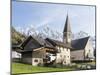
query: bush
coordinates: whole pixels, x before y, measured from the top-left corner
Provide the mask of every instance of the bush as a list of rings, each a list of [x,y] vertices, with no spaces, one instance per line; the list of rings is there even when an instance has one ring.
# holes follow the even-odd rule
[[[76,66],[75,62],[74,64],[72,64],[64,65],[59,63],[54,65],[53,66],[53,67],[60,68],[75,68]]]
[[[21,58],[13,58],[12,61],[15,62],[21,62]]]
[[[87,65],[87,69],[91,69],[91,66],[89,65]]]
[[[77,69],[80,70],[85,70],[90,69],[90,66],[84,65],[77,65]]]
[[[82,65],[77,65],[77,67],[75,68],[80,69]]]
[[[39,63],[38,66],[43,67],[41,66],[45,66],[41,63]]]
[[[54,64],[51,66],[57,68],[62,68],[64,66],[62,64],[58,63]]]
[[[68,65],[66,65],[66,67],[75,68],[77,67],[76,63],[72,63]]]

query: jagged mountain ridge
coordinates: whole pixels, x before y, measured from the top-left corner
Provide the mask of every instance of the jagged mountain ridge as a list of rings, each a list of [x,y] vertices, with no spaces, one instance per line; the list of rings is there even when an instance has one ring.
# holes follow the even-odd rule
[[[44,38],[48,37],[54,39],[62,41],[63,37],[63,33],[61,33],[56,30],[49,29],[51,28],[47,25],[42,25],[41,27],[37,28],[33,27],[35,26],[30,26],[25,29],[25,27],[23,30],[19,30],[17,31],[21,33],[21,34],[25,34],[27,36],[31,35],[40,37]],[[81,38],[89,36],[89,34],[83,31],[79,31],[78,33],[74,34],[72,34],[72,40]],[[91,38],[92,43],[94,48],[95,48],[95,36],[90,36]],[[23,31],[24,32],[22,32],[22,31]]]

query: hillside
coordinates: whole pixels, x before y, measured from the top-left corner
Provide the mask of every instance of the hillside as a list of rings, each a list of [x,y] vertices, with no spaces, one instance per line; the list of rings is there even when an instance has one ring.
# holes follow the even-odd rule
[[[16,31],[14,27],[11,27],[11,37],[12,45],[17,45],[21,44],[24,39],[25,39],[25,35],[21,34],[20,32]]]

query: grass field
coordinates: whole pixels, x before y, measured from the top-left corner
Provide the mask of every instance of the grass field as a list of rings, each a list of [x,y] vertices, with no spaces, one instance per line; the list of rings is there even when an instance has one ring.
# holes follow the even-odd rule
[[[18,63],[13,62],[12,65],[12,74],[17,74],[30,73],[41,73],[54,72],[60,72],[67,71],[80,70],[86,70],[87,68],[84,69],[84,65],[94,65],[94,67],[96,63],[94,62],[80,63],[75,64],[75,66],[73,67],[67,67],[69,66],[65,67],[61,67],[57,68],[51,67],[47,67],[33,66],[28,64]],[[79,69],[76,67],[82,66],[83,64],[83,68],[79,68]],[[95,70],[95,67],[94,68]],[[88,68],[88,70],[89,70],[89,69]]]
[[[16,74],[25,73],[38,73],[51,72],[56,72],[67,71],[74,70],[74,68],[66,68],[68,67],[64,68],[58,68],[48,67],[44,67],[34,66],[26,64],[18,63],[12,63],[12,74]]]

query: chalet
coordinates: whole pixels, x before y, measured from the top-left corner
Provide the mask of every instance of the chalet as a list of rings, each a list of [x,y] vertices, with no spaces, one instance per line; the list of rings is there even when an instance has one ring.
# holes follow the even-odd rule
[[[21,48],[22,46],[22,49],[18,51],[21,52],[22,56],[22,60],[24,63],[28,63],[34,65],[36,65],[46,63],[50,63],[54,61],[56,62],[54,63],[61,63],[67,65],[65,64],[70,64],[70,46],[65,44],[62,42],[56,40],[50,39],[48,38],[44,39],[37,37],[38,38],[31,36],[30,36],[22,43]],[[47,58],[49,57],[51,56],[51,58]]]
[[[91,38],[87,37],[83,38],[74,40],[72,40],[71,35],[72,35],[71,28],[68,15],[67,16],[64,29],[63,32],[63,41],[60,41],[49,38],[44,39],[40,37],[29,36],[20,46],[20,49],[18,50],[17,51],[21,53],[22,57],[21,55],[22,62],[34,65],[36,65],[50,63],[59,63],[65,65],[66,65],[70,64],[72,60],[87,60],[91,58],[93,58],[93,48],[90,41],[88,40]]]

